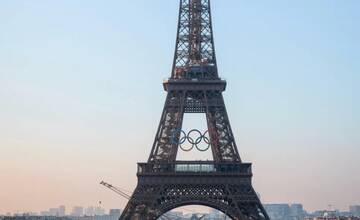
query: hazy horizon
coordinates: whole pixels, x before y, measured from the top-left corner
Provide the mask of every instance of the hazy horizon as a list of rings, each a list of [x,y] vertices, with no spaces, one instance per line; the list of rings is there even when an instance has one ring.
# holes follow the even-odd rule
[[[23,211],[40,211],[60,205],[94,206],[101,200],[104,208],[122,208],[127,202],[98,183],[102,180],[132,191],[137,183],[135,163],[146,161],[152,145],[166,95],[162,88],[162,80],[170,75],[175,41],[178,10],[178,0],[138,1],[110,1],[100,3],[95,1],[31,1],[9,0],[0,2],[0,124],[0,213]],[[360,177],[359,173],[360,137],[360,44],[359,15],[360,1],[310,1],[290,2],[283,0],[259,3],[240,0],[213,1],[212,6],[216,50],[220,76],[229,82],[224,97],[240,155],[244,161],[253,163],[253,184],[263,203],[303,203],[305,210],[326,209],[329,204],[344,211],[352,204],[360,204]],[[189,127],[201,127],[195,119],[189,119]],[[200,159],[206,156],[197,154]]]

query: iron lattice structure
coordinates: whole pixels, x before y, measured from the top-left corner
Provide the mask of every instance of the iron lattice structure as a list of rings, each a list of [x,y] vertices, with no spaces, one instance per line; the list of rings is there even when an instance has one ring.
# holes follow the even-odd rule
[[[193,65],[198,65],[205,62],[215,67],[202,76],[208,78],[218,78],[218,75],[216,65],[216,60],[212,25],[211,18],[210,1],[208,0],[195,1],[191,0],[180,0],[179,18],[175,52],[172,73],[172,78],[182,78],[187,77],[191,78],[194,76],[182,74]]]
[[[167,95],[162,115],[149,158],[147,163],[138,163],[138,184],[133,194],[119,220],[155,220],[167,212],[175,208],[186,205],[204,205],[220,210],[235,220],[246,220],[255,219],[268,220],[269,218],[251,184],[252,175],[251,164],[241,162],[224,103],[222,93],[226,88],[226,81],[219,78],[216,59],[210,8],[210,0],[180,0],[179,20],[174,60],[171,76],[163,85]],[[214,161],[176,161],[180,141],[183,118],[185,113],[202,113],[206,114],[210,146]]]

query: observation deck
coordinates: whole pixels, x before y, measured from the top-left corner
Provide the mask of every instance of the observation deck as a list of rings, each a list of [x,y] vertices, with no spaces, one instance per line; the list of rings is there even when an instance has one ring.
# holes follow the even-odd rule
[[[195,78],[190,78],[174,79],[170,78],[163,81],[163,86],[165,91],[176,90],[210,90],[225,91],[227,82],[223,79],[218,78],[218,79]]]
[[[163,81],[164,91],[175,90],[207,90],[207,89],[223,91],[226,89],[226,80],[222,79],[217,76],[217,67],[213,64],[197,64],[187,67],[177,68],[174,75],[170,78]]]
[[[219,163],[212,161],[177,161],[172,163],[138,163],[138,169],[137,176],[148,176],[157,175],[155,176],[164,175],[168,176],[175,175],[195,175],[199,176],[204,175],[219,176],[223,175],[230,176],[228,175],[237,176],[251,177],[252,175],[251,163],[241,163],[227,162]]]

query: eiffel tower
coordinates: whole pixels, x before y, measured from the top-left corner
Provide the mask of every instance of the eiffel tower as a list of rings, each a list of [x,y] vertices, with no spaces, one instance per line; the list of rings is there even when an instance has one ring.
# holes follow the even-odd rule
[[[167,212],[175,208],[188,205],[202,205],[214,208],[224,213],[234,220],[268,220],[269,218],[252,186],[251,180],[252,176],[251,163],[242,163],[230,125],[223,98],[222,93],[226,88],[226,81],[220,78],[218,74],[211,17],[210,0],[180,0],[180,4],[175,52],[171,77],[163,83],[164,89],[167,93],[165,104],[150,155],[147,163],[138,163],[138,184],[132,196],[122,214],[119,220],[154,220],[159,218]],[[205,113],[208,130],[204,133],[194,129],[187,133],[182,130],[183,116],[188,113]],[[187,151],[197,149],[201,151],[211,149],[213,161],[177,161],[177,154],[179,149]],[[208,145],[207,149],[199,147],[199,142],[204,142]],[[183,148],[183,142],[190,142],[191,148]]]

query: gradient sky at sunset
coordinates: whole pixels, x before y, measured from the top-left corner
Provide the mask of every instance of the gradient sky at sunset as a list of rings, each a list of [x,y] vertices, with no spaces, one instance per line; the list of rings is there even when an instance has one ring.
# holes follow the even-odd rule
[[[136,161],[146,161],[153,141],[165,98],[161,83],[170,74],[177,22],[178,0],[129,0],[89,1],[71,0],[55,1],[45,0],[33,1],[5,0],[0,3],[0,213],[22,211],[39,211],[62,204],[87,206],[96,205],[100,200],[105,208],[123,207],[126,201],[99,185],[101,179],[130,190],[136,185]],[[346,209],[351,204],[360,204],[360,38],[360,0],[308,0],[298,1],[276,0],[272,1],[212,0],[216,49],[220,75],[229,82],[224,96],[231,122],[242,159],[254,163],[254,185],[264,203],[301,202],[307,210],[324,209],[330,204],[340,209]],[[189,126],[198,126],[189,117]]]

